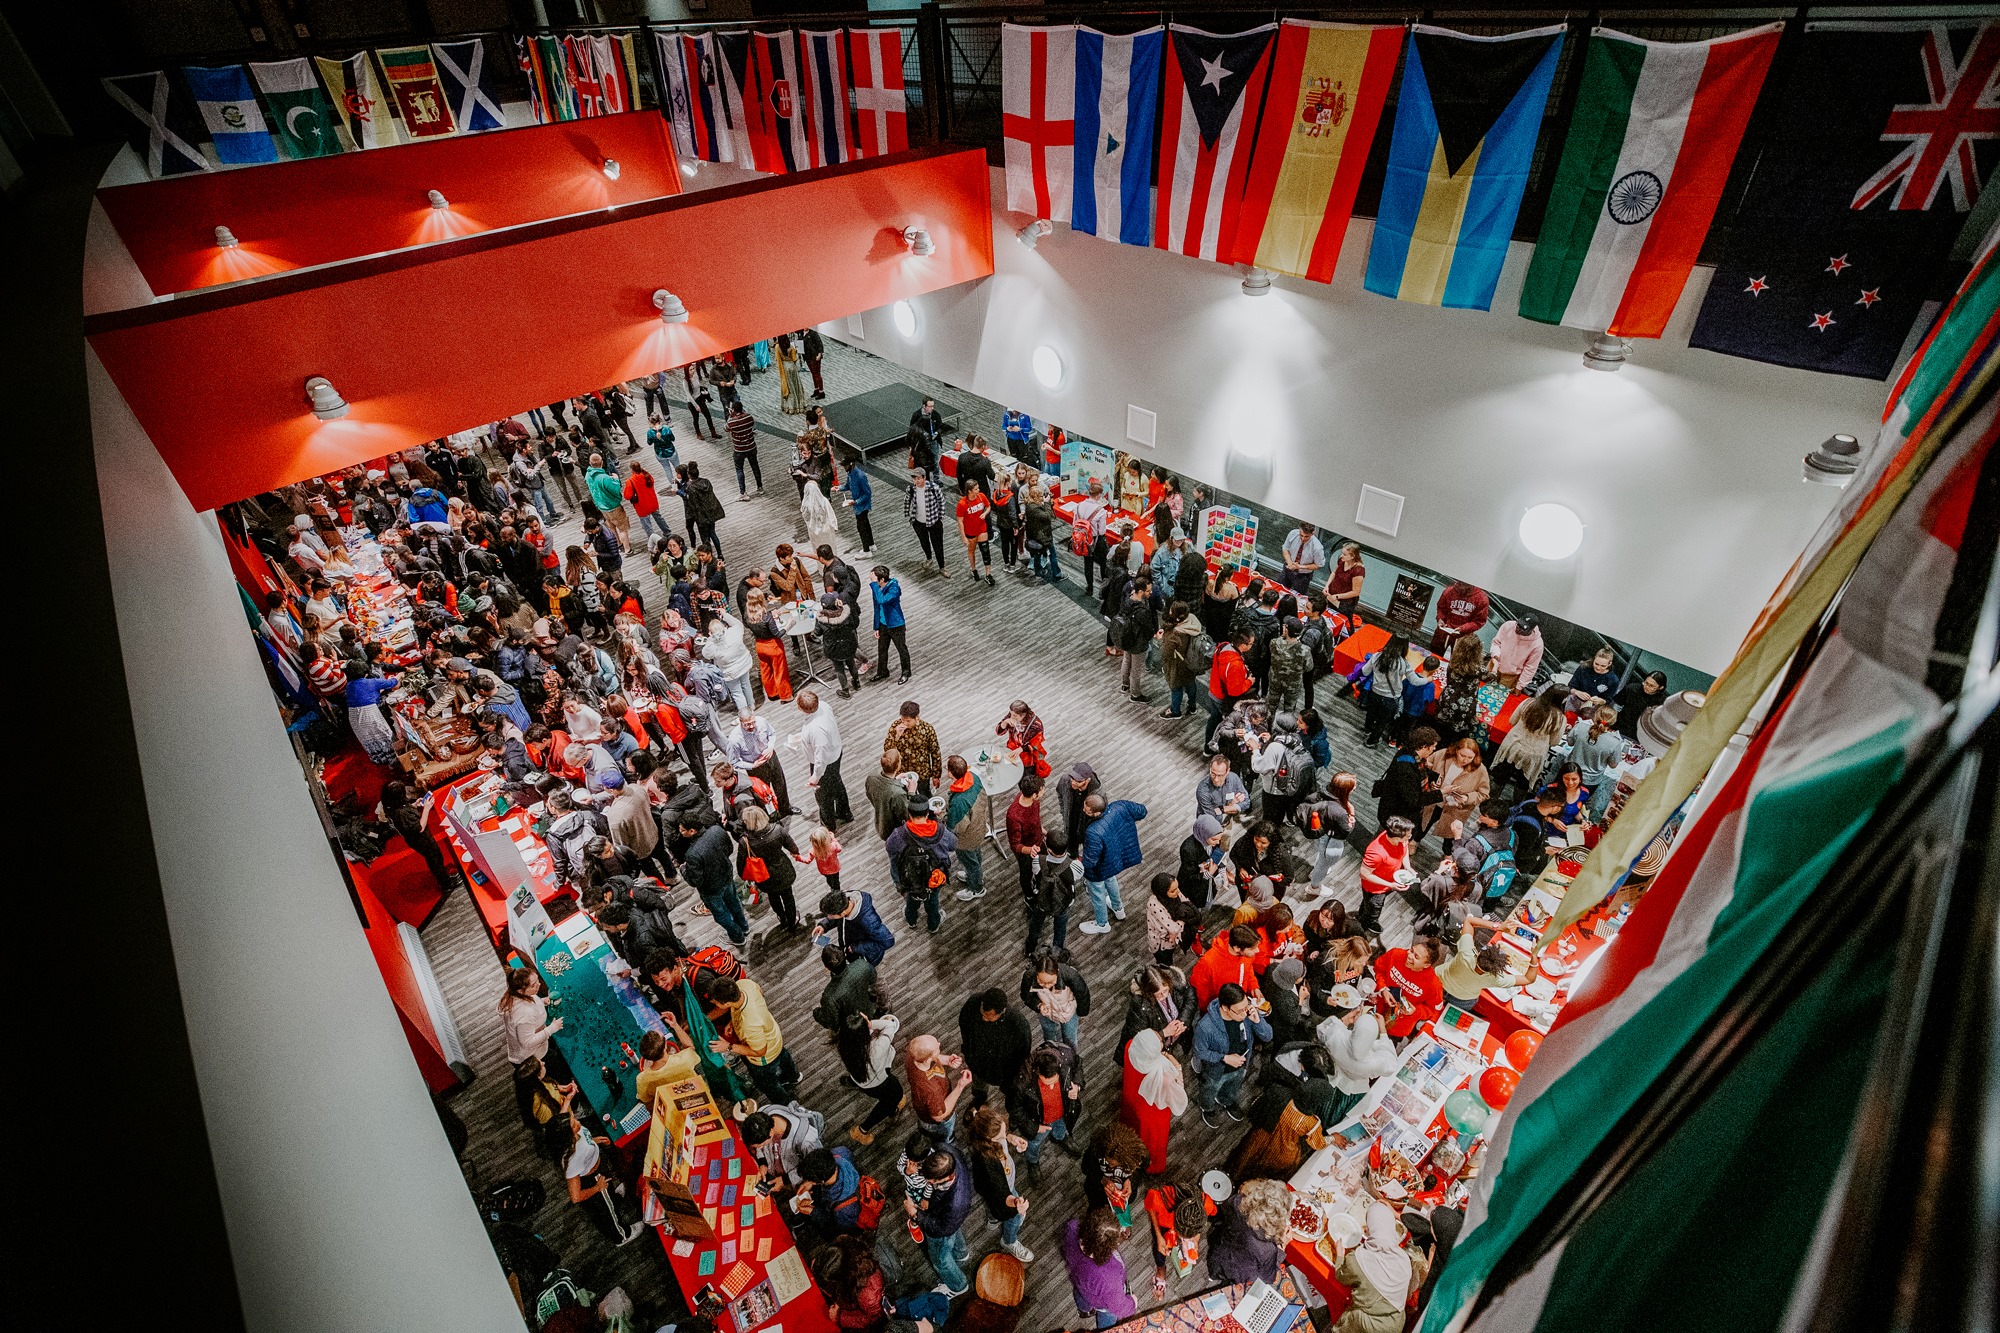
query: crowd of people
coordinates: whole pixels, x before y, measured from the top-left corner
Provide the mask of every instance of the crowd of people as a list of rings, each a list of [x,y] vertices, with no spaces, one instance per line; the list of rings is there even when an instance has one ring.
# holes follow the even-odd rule
[[[1623,679],[1610,649],[1537,691],[1535,665],[1484,644],[1485,594],[1454,584],[1427,654],[1397,635],[1346,677],[1333,674],[1334,649],[1364,621],[1362,557],[1300,523],[1271,578],[1212,569],[1187,536],[1203,497],[1161,472],[1144,515],[1121,514],[1093,481],[1060,540],[1049,479],[1009,419],[1005,455],[975,436],[956,441],[955,500],[941,485],[942,424],[930,403],[911,420],[905,512],[926,563],[953,577],[946,516],[957,522],[971,581],[994,584],[993,554],[1022,577],[1061,581],[1058,545],[1068,545],[1100,610],[1120,693],[1146,703],[1157,673],[1168,722],[1203,708],[1205,753],[1177,810],[1126,799],[1085,760],[1057,771],[1033,703],[1015,699],[991,731],[1023,769],[1012,791],[987,793],[969,755],[946,752],[914,697],[863,761],[859,803],[833,701],[790,675],[807,636],[834,667],[836,698],[913,671],[899,576],[839,550],[875,554],[867,470],[842,466],[812,400],[824,397],[817,333],[775,347],[785,409],[804,417],[790,466],[808,539],[731,570],[719,538],[728,511],[696,460],[679,457],[667,391],[677,380],[696,436],[728,440],[741,499],[763,491],[758,429],[737,388],[755,361],[735,355],[622,385],[264,498],[265,539],[289,560],[302,595],[273,594],[265,625],[335,724],[382,763],[396,752],[384,705],[398,689],[449,701],[479,729],[482,762],[544,816],[543,836],[566,893],[550,910],[592,916],[665,1022],[642,1046],[641,1085],[684,1051],[738,1123],[842,1330],[871,1333],[894,1321],[937,1323],[973,1286],[968,1241],[983,1210],[1013,1262],[1038,1261],[1021,1236],[1051,1150],[1077,1160],[1087,1205],[1055,1232],[1080,1318],[1103,1328],[1138,1308],[1119,1245],[1134,1230],[1152,1245],[1147,1304],[1199,1264],[1216,1280],[1275,1279],[1286,1238],[1286,1181],[1444,1003],[1500,982],[1507,964],[1487,939],[1573,826],[1606,820],[1617,763],[1664,678]],[[642,1236],[629,1166],[581,1120],[540,977],[516,960],[498,1001],[523,1124],[608,1243]],[[1020,904],[1020,965],[974,964],[955,1031],[914,1031],[895,1014],[897,930],[939,932],[950,904],[989,914],[1011,886]],[[1420,1309],[1460,1219],[1381,1200],[1338,1268],[1353,1293],[1342,1333],[1392,1333]],[[343,606],[360,542],[372,543],[412,604],[416,641],[400,652],[359,632]],[[774,966],[823,968],[814,1043],[774,1014],[741,949],[766,916]],[[1370,834],[1326,721],[1332,708],[1357,709],[1368,746],[1390,745]],[[1136,912],[1124,985],[1093,987],[1068,952],[1069,933],[1111,935]],[[799,1100],[803,1060],[831,1060],[868,1109],[842,1130]],[[1212,1161],[1174,1150],[1174,1129],[1190,1116],[1243,1137]],[[383,815],[448,878],[452,873],[396,782]],[[843,852],[870,836],[883,844],[885,881],[842,880]],[[1147,866],[1138,827],[1151,818],[1187,830],[1170,862]],[[1081,1031],[1119,1020],[1116,1068],[1086,1068]],[[932,1283],[897,1259],[893,1212],[920,1242]],[[1410,907],[1411,939],[1390,948],[1381,915],[1392,895]],[[854,1157],[888,1133],[899,1150],[879,1183]],[[1114,1114],[1092,1121],[1084,1094],[1099,1077],[1119,1084]],[[1358,858],[1361,900],[1353,912],[1335,898],[1336,873]],[[548,526],[580,511],[584,540],[559,549]],[[797,739],[782,745],[766,713],[796,711]],[[688,939],[703,917],[735,948]],[[877,638],[873,664],[860,660],[863,617]],[[857,541],[844,542],[833,504],[852,512]],[[1518,639],[1538,630],[1524,615],[1504,627]]]

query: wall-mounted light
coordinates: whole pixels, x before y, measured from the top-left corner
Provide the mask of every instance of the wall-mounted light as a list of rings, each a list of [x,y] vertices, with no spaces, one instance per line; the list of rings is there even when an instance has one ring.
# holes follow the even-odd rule
[[[616,181],[619,177],[622,170],[616,159],[606,157],[603,161],[601,170],[608,180]]]
[[[892,305],[892,319],[899,334],[906,339],[914,338],[917,328],[917,319],[913,306],[906,300],[899,300]]]
[[[689,313],[681,298],[665,289],[660,289],[653,292],[652,303],[660,313],[660,318],[665,324],[681,324],[689,321]]]
[[[1242,290],[1246,296],[1259,297],[1268,295],[1272,289],[1272,275],[1267,271],[1257,266],[1248,266],[1245,271],[1241,284]]]
[[[1053,233],[1053,223],[1046,219],[1037,219],[1016,231],[1015,235],[1020,242],[1031,250],[1035,249],[1040,238]]]
[[[1601,371],[1614,372],[1622,368],[1628,358],[1630,344],[1626,339],[1605,333],[1597,335],[1582,357],[1585,368]]]
[[[1045,344],[1035,347],[1031,355],[1031,367],[1036,380],[1045,388],[1053,390],[1062,384],[1064,372],[1063,361],[1055,349]]]
[[[1836,434],[1831,436],[1812,453],[1803,458],[1803,478],[1805,482],[1843,488],[1852,480],[1860,462],[1860,447],[1855,436],[1844,434]]]
[[[427,198],[431,208],[439,210],[446,210],[449,206],[447,199],[439,190],[432,189],[427,192]]]
[[[698,173],[698,169],[693,162],[682,162],[680,165],[680,170],[684,177],[691,180],[695,178]]]
[[[219,225],[214,228],[214,235],[216,246],[223,248],[235,248],[240,244],[229,227],[223,225]]]
[[[314,376],[306,380],[304,387],[311,410],[320,420],[329,421],[345,417],[351,406],[325,377]]]
[[[927,230],[914,226],[905,229],[903,235],[904,243],[912,255],[918,257],[926,257],[935,253],[935,245]]]
[[[1547,560],[1562,560],[1574,555],[1582,543],[1584,526],[1578,515],[1566,506],[1555,503],[1541,503],[1526,509],[1520,521],[1518,531],[1521,542],[1533,554]]]

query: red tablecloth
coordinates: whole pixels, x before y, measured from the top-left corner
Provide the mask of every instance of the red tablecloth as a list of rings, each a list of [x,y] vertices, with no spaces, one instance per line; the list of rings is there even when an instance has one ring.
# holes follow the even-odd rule
[[[1365,660],[1385,645],[1391,634],[1385,627],[1372,624],[1363,624],[1334,648],[1331,671],[1334,676],[1345,677]]]
[[[464,852],[443,816],[451,788],[462,782],[474,780],[484,774],[476,772],[437,789],[434,793],[426,825],[448,858],[456,857],[471,890],[471,898],[482,917],[496,951],[504,955],[510,950],[505,895],[499,886],[476,872],[476,868]],[[550,876],[535,875],[531,867],[530,876],[538,897],[545,904],[556,896],[575,897],[568,888]],[[498,827],[498,820],[489,819],[483,832]]]
[[[346,747],[325,762],[322,772],[322,782],[329,803],[337,803],[349,797],[353,806],[361,810],[372,810],[379,801],[382,789],[393,776],[390,771],[372,760],[357,742],[350,740]]]
[[[389,841],[383,854],[368,864],[350,862],[349,867],[355,878],[366,882],[387,911],[395,920],[422,928],[444,900],[444,891],[420,854],[399,835]]]

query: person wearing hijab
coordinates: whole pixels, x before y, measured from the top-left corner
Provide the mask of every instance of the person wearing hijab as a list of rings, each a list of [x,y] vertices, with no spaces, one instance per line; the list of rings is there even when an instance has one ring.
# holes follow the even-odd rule
[[[1333,1086],[1341,1099],[1327,1119],[1330,1124],[1340,1124],[1363,1099],[1374,1080],[1392,1072],[1400,1061],[1393,1040],[1382,1033],[1378,1019],[1372,1010],[1365,1007],[1337,1012],[1322,1022],[1317,1033],[1318,1039],[1332,1057],[1334,1065]]]
[[[1377,1200],[1367,1210],[1362,1242],[1352,1248],[1336,1246],[1335,1276],[1352,1291],[1349,1307],[1334,1326],[1333,1333],[1402,1333],[1411,1278],[1411,1259],[1401,1245],[1401,1231],[1394,1213],[1387,1205]]]
[[[1147,1172],[1157,1175],[1167,1169],[1169,1138],[1173,1120],[1184,1112],[1189,1104],[1180,1063],[1166,1052],[1160,1031],[1148,1027],[1138,1031],[1126,1045],[1120,1119],[1138,1132],[1148,1154]]]
[[[1411,1313],[1411,1321],[1419,1321],[1434,1291],[1438,1277],[1446,1260],[1454,1247],[1463,1226],[1464,1212],[1460,1209],[1436,1208],[1429,1216],[1428,1221],[1431,1234],[1431,1244],[1426,1273]]]
[[[1266,975],[1262,993],[1271,1006],[1266,1020],[1273,1026],[1273,1052],[1281,1052],[1289,1046],[1311,1040],[1314,1035],[1309,996],[1305,988],[1306,964],[1299,958],[1284,958],[1272,963]]]
[[[1285,1180],[1295,1173],[1309,1151],[1316,1151],[1325,1145],[1323,1114],[1339,1101],[1325,1075],[1330,1063],[1323,1052],[1309,1046],[1301,1055],[1301,1070],[1307,1077],[1291,1085],[1270,1081],[1250,1114],[1251,1128],[1231,1155],[1227,1167],[1231,1178],[1238,1181],[1261,1178]]]

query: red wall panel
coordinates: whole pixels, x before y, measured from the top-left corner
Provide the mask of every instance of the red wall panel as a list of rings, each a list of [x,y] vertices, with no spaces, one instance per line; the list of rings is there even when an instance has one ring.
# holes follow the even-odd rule
[[[101,190],[97,196],[155,294],[174,293],[305,266],[328,263],[678,193],[683,185],[663,117],[647,111],[245,168],[199,173]],[[214,242],[215,226],[227,225],[241,244],[225,251]],[[436,211],[426,201],[431,188],[443,193],[450,207]],[[614,183],[601,172],[606,157],[619,161],[620,176]]]
[[[356,893],[370,922],[364,933],[388,992],[396,1008],[410,1047],[428,1087],[435,1092],[457,1087],[459,1081],[448,1064],[397,929],[397,923],[369,887],[363,874],[354,875]]]
[[[993,269],[989,183],[982,151],[922,152],[748,184],[461,241],[94,317],[89,339],[196,508],[205,509],[584,391],[794,329],[990,275]],[[353,407],[346,419],[321,423],[308,411],[302,384],[325,375]],[[650,303],[661,286],[680,294],[692,314],[688,324],[665,326]],[[920,259],[906,253],[899,232],[914,223],[930,230],[937,253]]]

